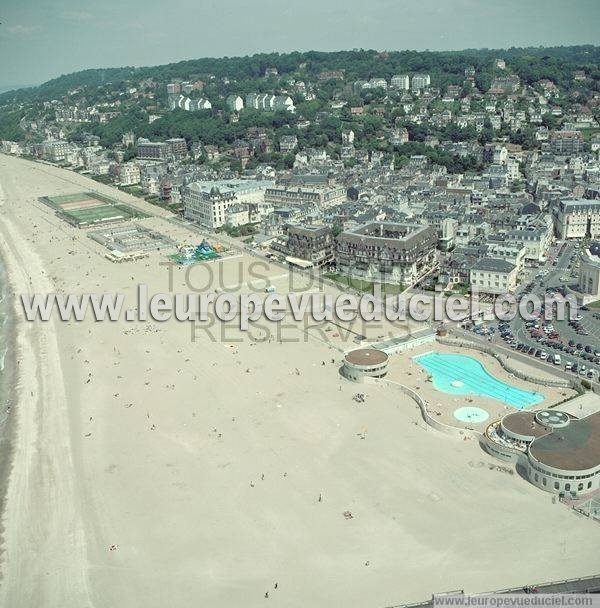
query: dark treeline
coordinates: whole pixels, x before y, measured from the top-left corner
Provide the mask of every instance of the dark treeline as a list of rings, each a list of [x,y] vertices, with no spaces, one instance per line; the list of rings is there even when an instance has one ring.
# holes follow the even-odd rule
[[[130,67],[85,70],[56,78],[36,87],[0,94],[0,105],[15,101],[20,102],[48,99],[63,95],[75,87],[111,85],[150,78],[161,82],[176,78],[186,79],[210,74],[217,78],[244,80],[262,77],[267,67],[275,67],[281,75],[294,74],[309,78],[328,70],[345,70],[346,81],[369,78],[375,76],[388,78],[397,73],[427,71],[437,86],[462,82],[465,67],[472,65],[479,71],[477,86],[485,90],[488,86],[494,58],[501,55],[510,65],[511,70],[529,84],[543,78],[549,78],[561,86],[571,80],[573,70],[584,67],[591,71],[592,76],[598,76],[600,60],[600,47],[589,45],[578,46],[514,48],[500,50],[478,49],[438,52],[399,51],[381,53],[373,50],[358,50],[334,52],[303,52],[259,54],[243,57],[206,58],[179,62],[159,66],[138,68]]]

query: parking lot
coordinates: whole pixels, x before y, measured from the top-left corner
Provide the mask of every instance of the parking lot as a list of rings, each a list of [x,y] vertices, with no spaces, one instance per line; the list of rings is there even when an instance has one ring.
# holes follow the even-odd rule
[[[541,314],[541,318],[534,321],[527,322],[519,316],[510,323],[498,327],[497,335],[507,346],[540,360],[549,362],[583,377],[597,381],[600,374],[600,312],[584,308],[578,310],[578,317],[574,320],[554,320],[546,322]],[[578,273],[578,251],[575,243],[557,244],[550,254],[549,260],[544,268],[533,270],[528,281],[517,292],[517,297],[529,294],[535,294],[542,298],[552,298],[554,294],[566,295],[570,292],[569,285],[575,281]]]

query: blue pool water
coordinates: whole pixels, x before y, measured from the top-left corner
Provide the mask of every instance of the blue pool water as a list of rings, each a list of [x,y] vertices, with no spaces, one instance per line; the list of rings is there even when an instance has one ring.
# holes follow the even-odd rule
[[[415,361],[427,370],[431,374],[435,388],[446,393],[460,395],[472,394],[494,398],[520,410],[539,403],[544,399],[543,395],[513,387],[491,375],[477,359],[470,356],[432,352],[414,358]]]
[[[457,420],[468,423],[470,422],[479,423],[486,421],[489,417],[489,413],[485,410],[477,407],[462,407],[457,409],[452,413]]]

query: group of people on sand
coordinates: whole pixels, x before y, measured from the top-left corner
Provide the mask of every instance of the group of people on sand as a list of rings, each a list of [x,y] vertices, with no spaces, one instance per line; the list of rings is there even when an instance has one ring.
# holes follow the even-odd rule
[[[264,597],[268,599],[269,597],[269,591],[266,591]],[[278,584],[276,581],[274,584],[274,589],[277,590],[278,588]]]

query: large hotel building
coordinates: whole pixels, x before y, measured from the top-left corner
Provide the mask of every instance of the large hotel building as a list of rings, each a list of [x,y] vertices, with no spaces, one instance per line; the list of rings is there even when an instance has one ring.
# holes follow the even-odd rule
[[[557,236],[562,239],[581,238],[600,238],[600,200],[577,199],[575,200],[561,200],[554,212],[555,224],[555,231]]]
[[[435,249],[437,240],[436,231],[431,227],[417,224],[382,222],[373,222],[341,233],[338,237],[336,254],[337,270],[358,278],[379,282],[411,284],[432,264],[435,258]]]
[[[198,181],[185,186],[182,191],[182,198],[184,206],[184,217],[211,229],[215,229],[224,225],[227,220],[226,213],[229,208],[236,203],[251,204],[264,204],[264,194],[266,189],[274,183],[270,181],[250,180],[225,180],[223,181]]]

